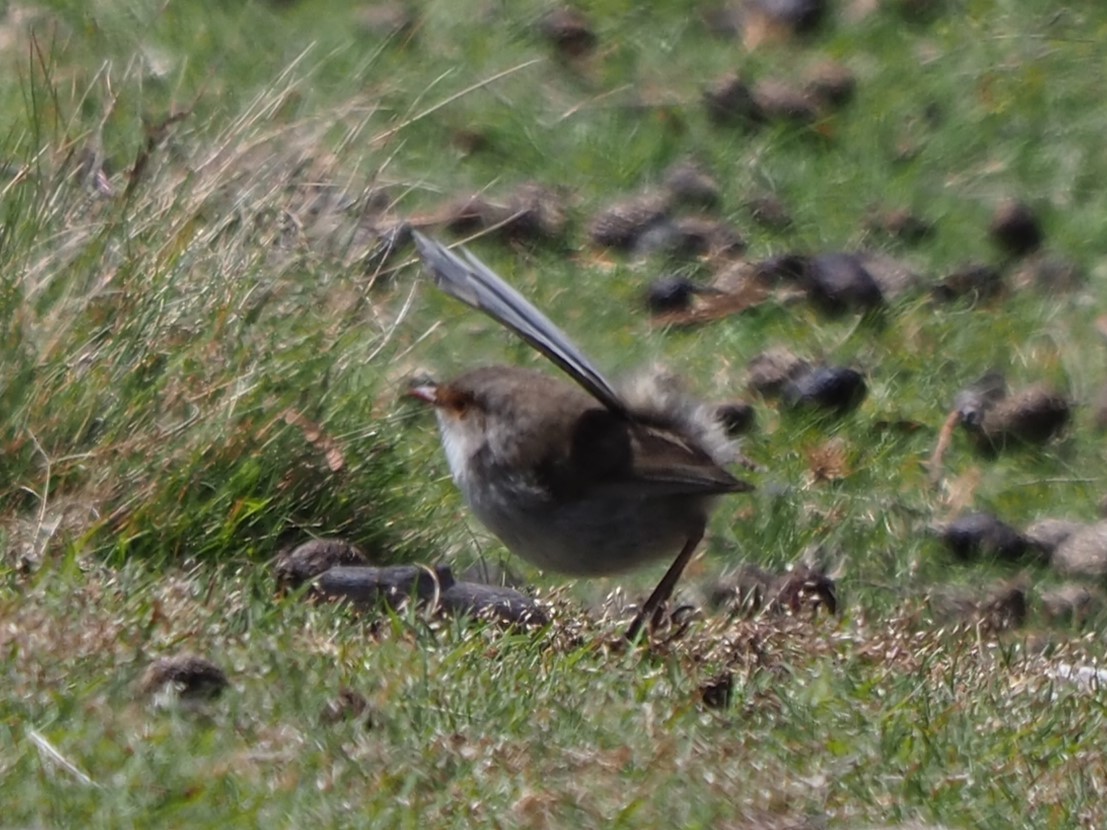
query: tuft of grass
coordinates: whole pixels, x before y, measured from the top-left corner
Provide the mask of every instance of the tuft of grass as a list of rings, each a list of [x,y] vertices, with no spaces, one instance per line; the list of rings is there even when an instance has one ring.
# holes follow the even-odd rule
[[[296,118],[276,126],[271,119],[294,99],[298,83],[289,75],[262,92],[232,122],[202,125],[195,110],[181,109],[158,123],[135,128],[143,143],[128,169],[112,177],[81,127],[70,122],[51,154],[16,145],[11,150],[13,174],[3,193],[13,227],[3,251],[8,350],[3,370],[8,414],[1,427],[7,465],[0,501],[4,510],[39,515],[36,557],[49,542],[124,558],[138,554],[171,559],[263,555],[288,533],[347,533],[389,558],[404,546],[403,532],[394,529],[403,453],[381,405],[395,390],[372,366],[386,350],[399,319],[390,318],[373,300],[378,242],[370,223],[371,180],[351,181],[322,142],[331,125]],[[124,73],[108,103],[141,93],[139,81]],[[48,79],[34,76],[27,81],[38,100]],[[43,129],[43,117],[33,110],[24,114]]]

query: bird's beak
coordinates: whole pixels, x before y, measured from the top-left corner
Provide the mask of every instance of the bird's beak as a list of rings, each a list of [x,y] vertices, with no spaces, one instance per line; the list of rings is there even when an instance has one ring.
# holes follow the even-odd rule
[[[422,401],[422,402],[436,407],[439,403],[438,398],[438,386],[430,384],[426,384],[413,387],[406,392],[406,396]]]

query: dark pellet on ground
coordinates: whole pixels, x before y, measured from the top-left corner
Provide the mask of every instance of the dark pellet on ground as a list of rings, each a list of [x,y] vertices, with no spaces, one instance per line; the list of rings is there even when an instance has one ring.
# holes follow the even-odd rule
[[[709,119],[718,126],[748,126],[763,121],[764,117],[749,85],[738,74],[729,74],[713,81],[703,92],[703,100]]]
[[[1024,537],[1012,527],[989,513],[980,512],[964,515],[954,520],[939,531],[939,536],[949,551],[959,559],[968,561],[983,558],[994,558],[1007,561],[1017,561],[1026,556],[1030,547]]]
[[[844,367],[831,367],[825,366],[815,368],[800,375],[786,384],[783,389],[782,398],[787,405],[797,408],[816,409],[843,414],[857,407],[864,399],[867,393],[867,385],[863,375],[856,370]]]
[[[224,671],[208,658],[192,654],[183,654],[159,659],[148,667],[141,682],[141,689],[144,694],[155,695],[165,692],[171,693],[183,700],[213,699],[219,696],[230,683]]]
[[[940,301],[948,302],[962,298],[986,300],[996,297],[1003,291],[1004,283],[1001,272],[996,268],[987,264],[971,263],[957,268],[945,276],[933,289],[933,296]]]
[[[734,437],[748,432],[752,429],[756,418],[754,408],[748,403],[739,401],[719,405],[715,411],[715,417],[722,425],[728,436]]]
[[[568,58],[579,58],[591,52],[595,48],[598,38],[590,21],[580,10],[569,7],[560,7],[551,11],[543,17],[539,26],[539,32],[556,50],[562,56]]]
[[[830,253],[813,256],[810,260],[803,281],[812,300],[816,305],[831,313],[837,313],[854,310],[868,310],[883,306],[884,298],[877,282],[856,255],[841,253]]]
[[[629,250],[637,244],[640,237],[652,227],[668,220],[668,199],[664,196],[647,194],[617,202],[602,209],[593,216],[588,227],[588,234],[593,243],[601,246],[622,250]]]
[[[663,175],[662,186],[669,192],[672,203],[699,208],[712,209],[718,206],[721,200],[720,187],[714,177],[698,164],[690,161],[682,161],[671,166]]]
[[[697,290],[697,286],[688,278],[680,276],[667,276],[655,280],[648,288],[646,294],[646,304],[649,311],[654,314],[687,310],[691,306],[693,297]]]
[[[1025,203],[1017,200],[1007,200],[1000,204],[996,209],[989,227],[989,232],[994,242],[1006,252],[1015,256],[1023,256],[1032,252],[1039,248],[1044,240],[1044,235],[1038,217],[1031,207]]]

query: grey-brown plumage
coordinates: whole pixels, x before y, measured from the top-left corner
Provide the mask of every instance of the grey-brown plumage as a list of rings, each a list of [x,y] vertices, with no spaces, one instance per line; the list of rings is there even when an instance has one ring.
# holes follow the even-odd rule
[[[752,488],[722,468],[734,451],[712,411],[687,397],[673,378],[657,374],[625,388],[616,388],[553,323],[471,254],[458,255],[416,233],[420,253],[442,290],[498,320],[556,363],[576,383],[521,367],[491,366],[472,370],[447,383],[417,387],[411,394],[435,406],[443,444],[453,477],[476,516],[512,551],[542,568],[583,576],[617,573],[671,554],[678,556],[627,632],[630,637],[665,603],[702,535],[715,498]]]

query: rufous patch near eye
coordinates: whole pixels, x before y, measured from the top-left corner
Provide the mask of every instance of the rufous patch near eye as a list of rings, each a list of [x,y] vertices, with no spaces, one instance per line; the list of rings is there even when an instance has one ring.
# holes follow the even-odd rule
[[[449,386],[438,386],[436,390],[434,405],[439,408],[452,412],[459,417],[464,415],[473,402],[472,395],[468,392],[458,390]]]

